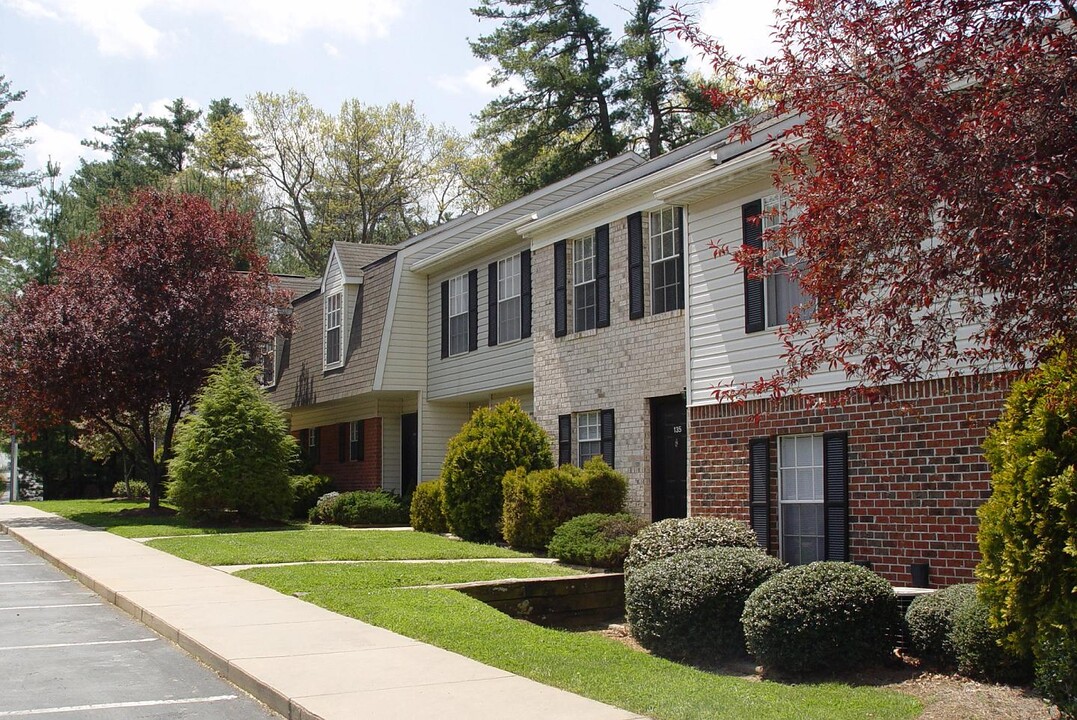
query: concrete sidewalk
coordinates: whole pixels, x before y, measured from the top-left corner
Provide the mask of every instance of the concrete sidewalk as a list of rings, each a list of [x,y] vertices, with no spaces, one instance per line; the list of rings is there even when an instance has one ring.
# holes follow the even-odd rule
[[[589,720],[639,720],[639,716],[487,666],[470,659],[337,614],[214,569],[183,560],[141,544],[25,506],[0,505],[0,528],[93,590],[195,656],[229,680],[291,720],[335,719],[410,720],[429,717],[441,720],[546,720],[558,718]]]

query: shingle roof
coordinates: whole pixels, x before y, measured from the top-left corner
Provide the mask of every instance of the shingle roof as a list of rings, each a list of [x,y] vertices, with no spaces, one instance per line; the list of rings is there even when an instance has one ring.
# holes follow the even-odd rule
[[[399,249],[395,246],[346,242],[336,242],[334,245],[343,270],[346,276],[351,277],[357,276],[362,268],[395,252]]]
[[[301,297],[313,291],[320,289],[321,283],[321,278],[317,277],[309,277],[297,275],[291,275],[277,274],[273,276],[276,277],[281,287],[292,292],[293,300]]]

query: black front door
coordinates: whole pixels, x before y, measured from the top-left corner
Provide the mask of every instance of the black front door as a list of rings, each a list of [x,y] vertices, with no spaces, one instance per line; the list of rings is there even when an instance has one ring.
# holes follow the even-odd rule
[[[683,396],[676,395],[667,397],[651,399],[651,473],[653,516],[654,521],[668,518],[683,517],[687,516],[687,434],[686,409]]]
[[[401,416],[401,466],[402,496],[408,496],[415,488],[417,484],[418,468],[418,413],[410,413]]]

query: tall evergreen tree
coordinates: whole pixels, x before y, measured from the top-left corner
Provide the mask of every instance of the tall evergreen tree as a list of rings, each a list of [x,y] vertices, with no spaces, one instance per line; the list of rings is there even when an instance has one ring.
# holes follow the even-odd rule
[[[25,91],[12,91],[8,80],[0,73],[0,195],[12,190],[33,186],[37,179],[36,174],[25,170],[22,150],[33,141],[22,133],[34,125],[37,119],[32,117],[21,121],[16,121],[14,110],[7,106],[25,99]],[[14,211],[0,202],[0,232],[14,220]]]

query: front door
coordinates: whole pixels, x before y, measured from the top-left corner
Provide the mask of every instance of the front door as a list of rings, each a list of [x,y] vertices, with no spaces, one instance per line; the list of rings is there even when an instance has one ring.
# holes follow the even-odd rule
[[[413,413],[401,415],[401,475],[402,487],[401,494],[406,497],[413,492],[417,484],[418,468],[418,413]]]
[[[651,475],[653,514],[653,521],[669,518],[685,517],[687,513],[687,429],[685,401],[681,395],[651,399]]]

